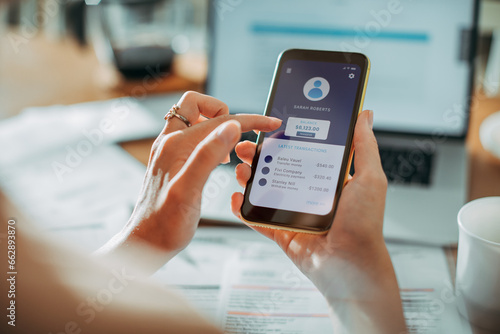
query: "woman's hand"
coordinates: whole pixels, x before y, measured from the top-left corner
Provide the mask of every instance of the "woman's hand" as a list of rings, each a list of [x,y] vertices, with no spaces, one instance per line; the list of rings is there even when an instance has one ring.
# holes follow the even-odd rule
[[[359,116],[354,135],[355,159],[355,174],[345,185],[331,229],[324,235],[301,233],[258,227],[252,228],[275,241],[306,276],[308,276],[328,300],[336,317],[334,323],[346,330],[372,332],[376,327],[385,333],[399,333],[405,329],[398,287],[391,261],[385,245],[382,232],[387,180],[382,169],[376,140],[372,130],[373,112],[365,111]],[[255,153],[255,143],[243,142],[236,146],[237,155],[245,162],[237,166],[236,172],[239,183],[244,187],[251,174],[251,163]],[[243,201],[243,194],[235,193],[232,198],[232,208],[235,215],[240,216],[239,211]],[[374,323],[362,325],[367,319],[374,319]]]
[[[183,121],[175,117],[167,121],[165,126],[153,145],[141,193],[130,220],[123,230],[102,248],[99,252],[103,254],[116,253],[127,248],[136,241],[148,244],[162,251],[159,259],[155,260],[155,266],[160,266],[186,247],[193,237],[199,221],[202,192],[204,186],[212,170],[222,162],[228,162],[229,154],[239,140],[241,133],[253,130],[264,131],[272,131],[279,127],[282,122],[278,119],[255,115],[229,115],[227,106],[222,102],[212,97],[193,92],[186,92],[178,103],[179,113],[188,119],[192,126],[188,128]],[[155,270],[151,266],[148,270]]]

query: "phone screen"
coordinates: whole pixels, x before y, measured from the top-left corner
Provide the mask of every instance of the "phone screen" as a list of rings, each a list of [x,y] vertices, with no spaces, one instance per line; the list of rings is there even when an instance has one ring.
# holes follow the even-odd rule
[[[326,215],[330,213],[334,202],[343,160],[349,134],[350,125],[362,73],[361,67],[355,64],[347,64],[328,62],[291,59],[284,62],[278,70],[274,95],[270,102],[271,112],[267,115],[283,119],[280,129],[265,134],[262,144],[249,195],[249,201],[253,206],[318,215]]]

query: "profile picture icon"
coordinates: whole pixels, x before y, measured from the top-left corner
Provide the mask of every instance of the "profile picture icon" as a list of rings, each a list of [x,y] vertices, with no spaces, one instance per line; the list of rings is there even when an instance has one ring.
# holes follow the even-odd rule
[[[319,101],[325,98],[328,94],[330,90],[330,86],[328,81],[321,77],[315,77],[308,80],[304,86],[303,92],[306,98],[311,101]]]

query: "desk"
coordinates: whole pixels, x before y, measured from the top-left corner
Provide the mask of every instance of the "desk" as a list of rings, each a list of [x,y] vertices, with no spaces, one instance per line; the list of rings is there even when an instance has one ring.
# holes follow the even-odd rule
[[[9,45],[0,45],[0,101],[2,101],[3,117],[14,115],[26,107],[59,104],[67,104],[106,99],[130,95],[136,85],[135,83],[120,81],[112,69],[102,67],[90,48],[82,48],[70,41],[53,42],[37,36],[20,47],[20,51],[17,55]],[[479,92],[475,97],[471,114],[470,131],[466,142],[470,159],[469,200],[487,196],[500,196],[500,164],[482,148],[479,139],[479,126],[487,116],[500,109],[500,99],[488,99]],[[150,92],[154,93],[189,90],[201,90],[205,76],[206,66],[204,60],[198,58],[193,62],[192,58],[186,57],[176,62],[175,66],[176,72],[186,74],[182,76],[174,74],[166,78]],[[148,139],[121,144],[130,154],[143,163],[147,163],[153,139]],[[21,211],[8,204],[8,199],[0,198],[0,215],[10,216]],[[456,259],[456,249],[451,248],[451,252]]]

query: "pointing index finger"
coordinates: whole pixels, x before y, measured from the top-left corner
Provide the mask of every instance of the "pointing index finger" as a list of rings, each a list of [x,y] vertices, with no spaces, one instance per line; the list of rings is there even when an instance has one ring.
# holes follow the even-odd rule
[[[185,133],[197,143],[204,139],[212,131],[221,124],[230,120],[235,120],[240,123],[242,132],[247,132],[255,129],[261,131],[267,132],[276,130],[281,124],[281,120],[260,115],[240,114],[236,115],[223,115],[200,123],[190,128],[185,129]]]

